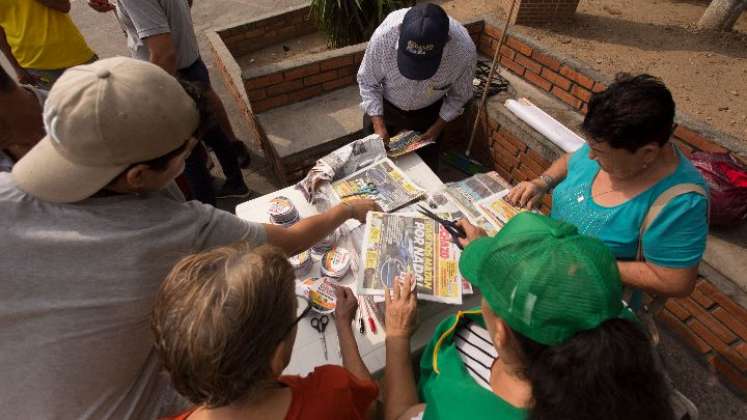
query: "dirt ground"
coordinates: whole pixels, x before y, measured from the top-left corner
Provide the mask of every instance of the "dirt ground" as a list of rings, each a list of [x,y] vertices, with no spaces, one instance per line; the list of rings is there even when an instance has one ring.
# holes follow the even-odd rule
[[[695,24],[705,9],[708,1],[692,0],[584,0],[579,5],[575,21],[571,24],[557,24],[539,28],[516,26],[515,29],[530,36],[551,50],[576,58],[602,73],[613,75],[620,71],[636,73],[645,72],[661,77],[673,93],[678,109],[717,129],[741,139],[747,143],[747,13],[743,14],[731,33],[700,33],[695,30]]]

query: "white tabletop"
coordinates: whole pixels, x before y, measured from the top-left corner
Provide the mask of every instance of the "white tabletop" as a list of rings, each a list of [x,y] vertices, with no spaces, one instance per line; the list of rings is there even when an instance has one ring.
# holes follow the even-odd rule
[[[328,361],[324,357],[319,333],[310,326],[311,315],[300,321],[291,361],[283,374],[307,374],[317,366],[328,364],[343,364],[338,351],[338,341],[332,317],[325,333],[328,349]],[[464,296],[462,305],[451,305],[419,301],[419,325],[411,341],[413,351],[419,351],[428,343],[438,323],[458,310],[479,305],[479,296]],[[319,213],[303,196],[293,185],[240,204],[236,208],[236,215],[246,220],[264,223],[269,223],[268,211],[272,198],[282,195],[290,199],[298,209],[301,217],[308,217]],[[371,372],[376,373],[384,369],[385,354],[383,329],[380,325],[376,334],[372,334],[367,326],[365,336],[359,333],[357,326],[353,327],[359,348],[364,361]],[[437,191],[443,184],[436,174],[423,162],[418,155],[413,153],[393,160],[416,184],[427,191]],[[357,255],[361,244],[350,235],[338,241],[338,245],[353,249]],[[352,269],[339,283],[350,287],[355,291],[355,279]],[[319,265],[317,261],[308,276],[319,277]]]

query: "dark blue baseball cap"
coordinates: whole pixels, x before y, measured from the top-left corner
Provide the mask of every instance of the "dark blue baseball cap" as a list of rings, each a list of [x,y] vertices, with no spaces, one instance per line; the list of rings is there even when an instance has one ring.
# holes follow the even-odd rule
[[[400,30],[397,60],[399,71],[405,77],[412,80],[426,80],[433,76],[439,68],[444,47],[449,37],[449,17],[440,6],[428,3],[421,3],[411,8],[406,14],[401,25]]]

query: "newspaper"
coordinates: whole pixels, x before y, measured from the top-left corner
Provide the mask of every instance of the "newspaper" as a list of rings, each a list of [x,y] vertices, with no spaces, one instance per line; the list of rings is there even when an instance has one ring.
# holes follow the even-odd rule
[[[477,202],[477,207],[489,221],[499,229],[509,221],[513,217],[518,214],[527,210],[513,206],[503,199],[508,194],[508,190],[505,190],[482,199]]]
[[[358,276],[358,293],[366,295],[383,295],[386,288],[390,288],[396,280],[411,274],[415,280],[418,297],[425,300],[454,304],[462,304],[462,281],[458,269],[459,249],[451,240],[450,234],[440,224],[427,217],[413,214],[368,212],[367,220],[361,252],[363,270]]]
[[[463,210],[468,219],[474,224],[479,225],[484,228],[486,224],[491,225],[484,218],[477,208],[475,202],[498,192],[505,190],[507,185],[494,171],[482,174],[478,174],[460,181],[446,184],[446,192],[460,209]]]
[[[333,180],[345,177],[364,167],[385,157],[386,151],[383,141],[378,135],[371,135],[352,142],[338,149],[319,159],[309,172],[305,178],[296,184],[296,188],[301,191],[308,202],[314,202],[318,198],[323,198],[328,192],[323,187]]]
[[[343,199],[344,196],[358,192],[366,188],[369,184],[373,184],[377,190],[377,194],[367,194],[352,196],[351,199],[362,198],[370,198],[376,201],[384,212],[394,211],[421,197],[425,192],[407,177],[391,160],[385,158],[340,180],[333,183],[332,187],[338,199]]]
[[[436,143],[432,140],[423,140],[420,138],[420,134],[414,131],[404,131],[391,138],[390,137],[388,156],[393,158],[405,155],[421,148]]]
[[[478,174],[460,181],[447,184],[452,190],[459,191],[468,201],[473,202],[483,199],[489,196],[507,189],[507,186],[500,176],[492,170],[491,172]]]

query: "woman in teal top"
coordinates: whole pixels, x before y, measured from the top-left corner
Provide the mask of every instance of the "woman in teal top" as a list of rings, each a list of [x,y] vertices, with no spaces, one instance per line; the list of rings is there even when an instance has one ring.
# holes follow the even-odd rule
[[[697,276],[697,268],[704,251],[708,231],[706,185],[701,175],[676,146],[669,142],[672,131],[675,108],[671,94],[660,80],[648,75],[631,76],[621,75],[604,91],[593,94],[582,127],[590,139],[586,145],[574,153],[563,156],[537,179],[520,183],[508,194],[508,200],[517,205],[530,207],[536,205],[544,193],[554,186],[551,217],[577,225],[581,233],[598,238],[608,245],[617,258],[623,283],[662,296],[687,296],[692,292]],[[652,205],[664,192],[677,185],[695,190],[675,196],[666,204],[640,238],[641,226]],[[636,259],[640,245],[643,258]]]
[[[656,368],[648,339],[622,303],[622,288],[615,258],[605,244],[596,239],[580,235],[574,226],[533,213],[523,213],[513,218],[494,238],[478,237],[485,234],[466,222],[462,222],[468,237],[458,265],[465,278],[480,289],[483,298],[481,307],[457,313],[440,324],[421,358],[419,383],[416,387],[410,363],[410,340],[417,301],[409,283],[395,282],[394,291],[386,295],[386,356],[384,402],[386,419],[554,420],[561,419],[587,420],[674,419],[667,387],[660,371]]]

